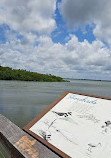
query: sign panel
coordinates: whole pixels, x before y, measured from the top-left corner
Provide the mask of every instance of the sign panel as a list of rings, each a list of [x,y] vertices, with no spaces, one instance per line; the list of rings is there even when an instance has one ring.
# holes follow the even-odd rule
[[[111,158],[111,100],[110,98],[106,98],[95,96],[91,96],[84,94],[73,92],[66,92],[38,116],[33,120],[26,126],[24,128],[25,131],[29,133],[44,144],[61,156],[67,158],[71,157],[74,158]]]

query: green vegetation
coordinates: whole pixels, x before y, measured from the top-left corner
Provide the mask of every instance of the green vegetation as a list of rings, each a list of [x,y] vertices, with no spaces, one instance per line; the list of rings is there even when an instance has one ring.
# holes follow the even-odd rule
[[[29,81],[33,81],[48,82],[64,82],[66,81],[61,78],[62,77],[57,77],[50,74],[49,75],[45,74],[35,73],[37,72],[32,72],[24,70],[22,70],[18,69],[18,70],[7,67],[4,67],[0,66],[0,80],[14,80]]]

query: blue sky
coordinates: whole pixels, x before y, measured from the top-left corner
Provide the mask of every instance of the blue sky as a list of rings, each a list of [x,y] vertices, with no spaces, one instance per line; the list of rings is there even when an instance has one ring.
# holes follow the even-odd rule
[[[111,46],[111,16],[110,12],[111,1],[107,0],[107,2],[104,0],[54,0],[31,0],[11,0],[0,1],[0,64],[4,66],[8,66],[17,69],[24,69],[41,73],[47,73],[67,78],[100,79],[111,80]]]

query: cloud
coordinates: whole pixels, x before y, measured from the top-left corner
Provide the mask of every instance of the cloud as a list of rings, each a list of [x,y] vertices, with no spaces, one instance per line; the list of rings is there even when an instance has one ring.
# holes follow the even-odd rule
[[[0,2],[0,24],[4,24],[4,23],[10,26],[10,28],[17,31],[28,32],[35,31],[40,34],[49,34],[55,29],[56,25],[56,23],[54,19],[54,14],[56,7],[56,0],[35,0],[9,0],[3,0],[1,1]]]
[[[21,0],[2,0],[0,3],[0,24],[7,24],[10,28],[4,28],[6,42],[0,42],[0,64],[4,66],[9,66],[13,68],[19,69],[24,69],[42,73],[49,73],[60,76],[64,77],[83,78],[92,78],[105,79],[106,76],[108,80],[111,79],[111,63],[110,65],[111,57],[111,48],[109,48],[101,41],[104,40],[110,44],[111,40],[110,39],[111,33],[110,29],[111,25],[110,6],[110,0],[104,1],[106,0],[98,0],[94,1],[90,0],[65,0],[61,1],[59,8],[64,19],[66,19],[68,26],[73,28],[79,25],[83,25],[95,23],[95,27],[93,31],[97,39],[91,43],[86,40],[80,43],[75,35],[68,35],[66,38],[66,43],[63,45],[59,43],[54,43],[50,36],[51,32],[56,28],[56,23],[54,19],[54,13],[56,9],[56,0]]]
[[[103,40],[104,40],[110,44],[111,44],[111,24],[111,11],[110,7],[111,5],[111,1],[109,0],[89,0],[63,0],[60,4],[59,6],[61,13],[66,21],[68,25],[69,26],[73,28],[77,26],[78,25],[83,25],[95,23],[96,25],[95,29],[94,30],[94,34],[98,39]]]
[[[0,61],[1,65],[8,66],[10,66],[14,68],[21,68],[37,72],[44,73],[49,73],[60,76],[64,77],[83,78],[94,78],[95,76],[99,79],[101,78],[105,79],[104,76],[106,75],[108,79],[111,79],[110,71],[111,63],[110,65],[111,57],[111,50],[106,47],[101,41],[97,40],[91,43],[90,43],[86,40],[82,41],[84,42],[79,42],[76,36],[72,35],[70,35],[70,40],[64,45],[63,45],[59,43],[53,43],[53,42],[50,37],[46,36],[42,35],[44,36],[39,36],[37,39],[38,45],[32,46],[34,45],[27,43],[29,44],[24,45],[22,41],[22,39],[17,39],[9,43],[8,42],[5,44],[1,44],[0,51]],[[29,34],[29,36],[32,39],[32,35]],[[28,40],[32,42],[34,40],[30,40]],[[24,52],[26,53],[21,53]]]

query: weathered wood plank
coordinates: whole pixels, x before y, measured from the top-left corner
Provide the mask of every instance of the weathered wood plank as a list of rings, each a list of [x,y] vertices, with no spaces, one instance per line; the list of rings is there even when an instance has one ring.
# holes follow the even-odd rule
[[[13,158],[60,158],[59,156],[55,154],[55,153],[39,142],[22,130],[17,126],[7,119],[7,118],[0,114],[0,139],[7,147],[11,152],[11,154]]]

